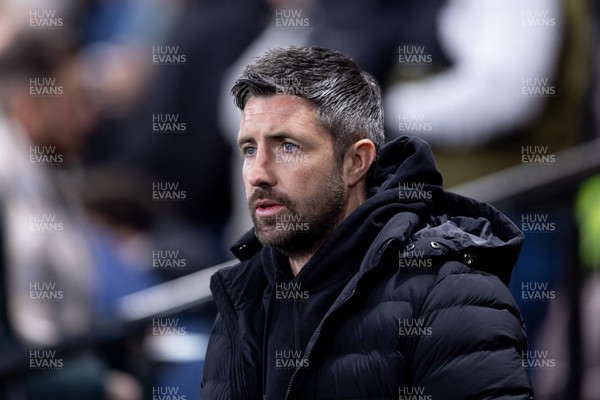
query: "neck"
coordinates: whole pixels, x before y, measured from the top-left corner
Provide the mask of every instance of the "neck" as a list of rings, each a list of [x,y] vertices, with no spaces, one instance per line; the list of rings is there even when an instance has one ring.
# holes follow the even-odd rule
[[[296,276],[304,266],[312,257],[325,241],[330,234],[341,221],[341,219],[336,223],[334,224],[330,231],[326,234],[316,243],[309,249],[301,252],[286,253],[289,261],[290,268],[294,276]]]
[[[293,257],[289,257],[289,261],[290,267],[294,276],[296,276],[312,256],[314,252],[310,254],[305,256]]]

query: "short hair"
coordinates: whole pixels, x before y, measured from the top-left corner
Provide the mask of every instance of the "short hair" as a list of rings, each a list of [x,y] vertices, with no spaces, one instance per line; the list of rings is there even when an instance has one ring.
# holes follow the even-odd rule
[[[318,47],[301,47],[292,46],[285,48],[271,49],[246,67],[235,83],[231,91],[236,105],[242,110],[251,96],[266,97],[282,94],[294,95],[308,100],[316,106],[316,114],[319,122],[332,136],[334,152],[340,161],[350,145],[361,139],[370,139],[378,149],[384,142],[383,111],[381,89],[377,82],[370,74],[361,70],[357,63],[340,52]]]

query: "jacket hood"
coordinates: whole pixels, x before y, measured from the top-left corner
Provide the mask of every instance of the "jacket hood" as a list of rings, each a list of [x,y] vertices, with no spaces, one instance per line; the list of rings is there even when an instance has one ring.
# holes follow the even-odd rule
[[[384,243],[395,237],[401,244],[409,241],[418,242],[427,237],[427,243],[436,240],[443,245],[448,257],[460,259],[468,255],[472,267],[485,270],[498,276],[507,284],[524,236],[509,219],[490,205],[443,191],[441,175],[436,167],[430,146],[424,141],[415,137],[400,137],[382,146],[368,182],[368,199],[335,228],[331,235],[308,263],[313,264],[326,260],[328,264],[341,261],[336,259],[346,253],[356,254],[358,249],[377,251]],[[251,229],[230,249],[242,261],[249,259],[263,247],[255,236]],[[430,246],[422,246],[427,248],[426,257],[432,251]]]
[[[370,180],[368,192],[369,197],[375,196],[391,189],[396,196],[401,183],[405,183],[424,184],[431,188],[441,189],[442,183],[442,177],[435,165],[434,156],[428,143],[416,137],[412,137],[402,136],[388,143],[382,147],[376,161],[376,165]]]

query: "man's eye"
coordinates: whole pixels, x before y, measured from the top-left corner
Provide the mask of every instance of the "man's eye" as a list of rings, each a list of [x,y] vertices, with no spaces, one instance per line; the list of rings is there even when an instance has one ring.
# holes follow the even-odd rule
[[[286,153],[292,153],[297,152],[300,150],[299,146],[296,145],[292,143],[286,142],[284,142],[283,145],[283,151]]]
[[[242,153],[244,157],[251,157],[255,155],[256,153],[256,148],[252,146],[247,146],[242,149]]]

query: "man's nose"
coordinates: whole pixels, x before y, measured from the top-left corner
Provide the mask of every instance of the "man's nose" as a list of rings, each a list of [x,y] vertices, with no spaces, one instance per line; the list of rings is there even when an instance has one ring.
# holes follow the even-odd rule
[[[275,175],[273,157],[265,148],[256,150],[258,151],[252,163],[248,168],[248,183],[253,186],[257,187],[262,186],[274,186],[276,182]]]

